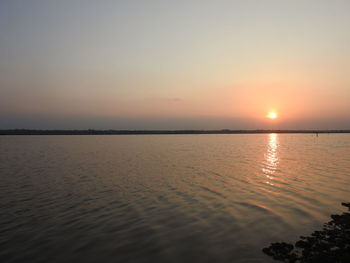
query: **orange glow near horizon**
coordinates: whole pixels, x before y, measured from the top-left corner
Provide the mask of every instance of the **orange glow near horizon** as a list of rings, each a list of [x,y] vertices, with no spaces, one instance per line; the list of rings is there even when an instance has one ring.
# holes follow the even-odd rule
[[[278,116],[278,114],[276,112],[272,111],[268,113],[267,118],[271,119],[272,120],[277,118]]]

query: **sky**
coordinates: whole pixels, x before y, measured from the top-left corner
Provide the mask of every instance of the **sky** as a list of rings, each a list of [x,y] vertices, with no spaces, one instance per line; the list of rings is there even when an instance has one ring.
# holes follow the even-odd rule
[[[350,0],[226,0],[170,1],[98,0],[0,0],[0,129],[22,128],[35,129],[274,129],[350,129]],[[265,117],[271,111],[278,113],[278,119],[271,120]]]

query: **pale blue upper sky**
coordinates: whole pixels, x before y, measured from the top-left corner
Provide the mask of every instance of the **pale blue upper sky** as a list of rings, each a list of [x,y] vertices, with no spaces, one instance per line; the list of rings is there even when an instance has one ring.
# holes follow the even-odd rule
[[[175,129],[190,128],[350,128],[350,0],[309,0],[175,1],[152,1],[26,0],[0,0],[0,128],[75,128],[156,129],[169,128]],[[267,112],[273,109],[279,113],[280,119],[272,123],[264,119]]]

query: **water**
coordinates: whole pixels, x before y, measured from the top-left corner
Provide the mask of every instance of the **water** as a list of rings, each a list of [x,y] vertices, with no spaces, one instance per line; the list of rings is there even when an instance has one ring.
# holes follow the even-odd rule
[[[317,137],[311,134],[263,134],[259,135],[168,135],[130,136],[0,136],[0,262],[272,262],[260,250],[274,241],[295,241],[299,235],[306,235],[319,228],[329,219],[329,214],[343,212],[340,202],[350,201],[350,134],[322,134]]]

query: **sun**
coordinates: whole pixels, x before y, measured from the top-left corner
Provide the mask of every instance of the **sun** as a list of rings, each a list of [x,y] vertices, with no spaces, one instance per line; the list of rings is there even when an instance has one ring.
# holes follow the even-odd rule
[[[272,119],[272,120],[277,118],[278,116],[278,114],[276,112],[272,111],[273,112],[269,112],[267,116],[267,118]]]

